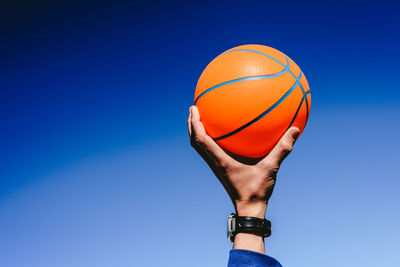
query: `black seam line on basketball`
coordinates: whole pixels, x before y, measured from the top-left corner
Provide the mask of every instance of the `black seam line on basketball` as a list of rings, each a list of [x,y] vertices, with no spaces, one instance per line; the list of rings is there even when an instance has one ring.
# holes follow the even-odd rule
[[[298,107],[292,120],[286,130],[287,131],[292,125],[297,117],[298,113],[299,112],[301,107],[303,103],[306,98],[306,96],[303,96]],[[306,95],[310,94],[310,90],[309,89],[306,93]]]
[[[306,97],[306,93],[301,83],[301,82],[299,83],[300,89],[301,89],[303,94],[303,98],[306,98],[305,100],[306,102],[306,106],[307,114],[306,118],[308,119],[309,113],[309,107],[307,98]],[[289,69],[289,73],[295,78],[295,77],[294,73],[290,70]]]
[[[306,104],[307,113],[306,117],[307,119],[305,120],[308,120],[309,112],[309,108],[308,99],[306,97],[306,93],[300,81],[299,85],[301,90],[302,90],[303,96],[305,98]],[[294,73],[289,69],[288,71],[293,77],[294,78],[296,79],[296,77]],[[288,59],[288,57],[284,54],[282,53],[286,59],[287,61]]]
[[[300,73],[292,87],[276,102],[270,107],[265,111],[255,118],[249,122],[229,133],[219,137],[213,139],[216,141],[229,137],[237,133],[251,125],[259,120],[265,116],[274,109],[288,97],[300,83],[300,79],[302,75],[302,71]]]
[[[281,63],[277,60],[269,56],[268,57],[274,60],[284,67],[285,68],[281,71],[277,73],[268,75],[261,75],[244,77],[235,79],[228,81],[223,82],[212,87],[204,91],[195,99],[194,104],[196,104],[199,99],[205,94],[217,88],[230,84],[243,81],[251,80],[266,79],[280,76],[290,71],[290,61],[286,57],[287,65],[285,65]],[[240,51],[238,50],[234,50],[226,52],[224,53]],[[260,53],[263,55],[267,56],[266,54]]]
[[[285,58],[287,62],[287,66],[286,66],[278,60],[271,56],[262,52],[256,51],[258,50],[244,49],[235,49],[237,50],[233,50],[227,51],[223,53],[238,52],[242,51],[243,52],[248,52],[260,54],[268,58],[273,60],[282,66],[286,68],[286,67],[288,68],[288,72],[296,79],[296,77],[292,71],[290,70],[290,66],[288,58],[286,55],[279,51]],[[308,120],[309,114],[309,107],[308,100],[306,97],[305,101],[306,101],[307,112],[306,121]],[[303,93],[303,96],[305,96],[305,91],[301,83],[300,82],[300,87]]]
[[[307,114],[305,124],[307,124],[309,116],[309,109],[307,109]],[[309,108],[308,103],[308,99],[305,95],[305,100],[307,104],[307,108]],[[310,90],[306,92],[306,95],[311,94]]]
[[[273,74],[267,75],[261,75],[244,77],[235,79],[221,83],[210,88],[206,90],[199,95],[194,102],[195,105],[199,99],[205,94],[217,88],[221,87],[225,85],[231,84],[244,81],[254,80],[267,79],[280,76],[288,72],[288,69],[285,69],[281,71],[281,72]]]

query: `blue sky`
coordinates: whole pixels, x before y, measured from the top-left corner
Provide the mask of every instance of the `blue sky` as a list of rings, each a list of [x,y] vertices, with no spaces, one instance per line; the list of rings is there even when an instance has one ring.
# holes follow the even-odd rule
[[[312,91],[312,106],[309,122],[293,152],[282,167],[267,215],[273,225],[273,234],[266,244],[268,254],[277,258],[285,266],[336,266],[344,261],[346,266],[393,266],[400,263],[397,253],[400,232],[397,228],[399,196],[398,151],[400,96],[397,80],[399,54],[398,23],[394,17],[398,5],[393,2],[314,2],[269,3],[265,1],[227,2],[148,2],[118,1],[110,2],[48,1],[41,4],[8,5],[1,16],[0,131],[1,160],[0,167],[0,258],[9,266],[225,266],[231,245],[225,238],[226,218],[233,208],[226,194],[206,166],[189,146],[186,130],[187,111],[192,102],[196,82],[203,68],[219,53],[237,45],[255,43],[272,46],[289,55],[304,70]],[[203,216],[209,217],[205,230]],[[179,216],[181,223],[173,222]]]

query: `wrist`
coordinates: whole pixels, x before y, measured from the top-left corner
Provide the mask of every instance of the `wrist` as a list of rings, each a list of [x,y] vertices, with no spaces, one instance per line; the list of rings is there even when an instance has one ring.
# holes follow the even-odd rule
[[[267,207],[267,203],[263,201],[255,202],[239,201],[235,201],[234,206],[235,204],[236,214],[239,216],[246,216],[259,218],[264,219],[265,217]]]

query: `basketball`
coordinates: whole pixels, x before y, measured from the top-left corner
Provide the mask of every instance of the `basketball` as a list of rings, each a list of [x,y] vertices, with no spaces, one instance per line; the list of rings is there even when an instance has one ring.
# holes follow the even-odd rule
[[[294,126],[300,129],[300,134],[304,129],[309,116],[311,103],[311,95],[309,86],[305,76],[296,63],[283,53],[273,48],[262,45],[241,45],[224,52],[211,61],[201,74],[196,87],[194,100],[207,133],[224,149],[235,154],[252,158],[257,158],[267,155],[277,143],[289,127]]]

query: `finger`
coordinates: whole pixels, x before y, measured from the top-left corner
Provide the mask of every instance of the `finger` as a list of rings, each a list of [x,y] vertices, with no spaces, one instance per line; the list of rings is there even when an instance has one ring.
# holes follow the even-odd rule
[[[200,115],[197,107],[193,106],[191,109],[191,137],[192,145],[200,147],[203,150],[214,160],[221,164],[227,163],[227,162],[232,160],[219,146],[206,132],[204,126],[200,120]]]
[[[263,159],[260,163],[260,165],[269,166],[274,166],[279,167],[283,160],[289,155],[292,150],[294,144],[300,133],[299,129],[295,127],[291,127],[286,132],[279,141],[266,158]]]
[[[206,152],[193,142],[192,133],[192,110],[193,106],[192,105],[189,109],[188,126],[189,135],[191,140],[191,143],[193,147],[198,153],[206,162],[211,168],[215,174],[216,171],[215,166],[212,165],[212,162],[210,158]]]
[[[217,166],[215,166],[206,152],[200,148],[196,147],[198,148],[195,147],[195,149],[198,153],[204,160],[211,169],[215,175],[221,183],[227,192],[230,196],[233,194],[232,189],[229,185],[228,181],[227,181],[226,177],[220,175]]]
[[[189,135],[190,138],[191,134],[191,108],[193,107],[190,107],[189,110],[189,114],[187,122],[188,131]]]

